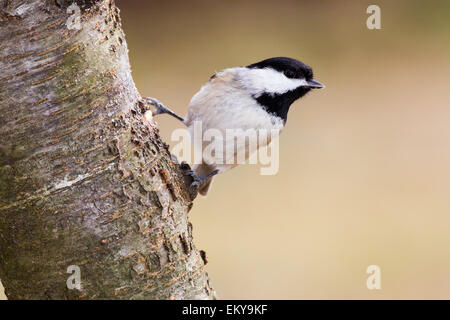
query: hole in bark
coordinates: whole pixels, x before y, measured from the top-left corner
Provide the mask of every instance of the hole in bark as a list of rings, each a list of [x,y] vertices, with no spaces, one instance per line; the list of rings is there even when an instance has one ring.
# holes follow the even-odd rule
[[[181,235],[179,235],[179,239],[182,245],[183,251],[186,255],[190,253],[190,249],[188,244],[185,238]]]

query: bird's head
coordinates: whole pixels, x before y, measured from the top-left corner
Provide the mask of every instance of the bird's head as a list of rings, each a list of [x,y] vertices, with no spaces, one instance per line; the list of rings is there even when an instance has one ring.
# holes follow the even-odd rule
[[[317,89],[324,88],[323,84],[313,78],[313,72],[311,68],[302,62],[295,59],[284,57],[271,58],[240,68],[236,74],[235,80],[264,108],[269,112],[281,118],[286,122],[287,114],[292,103],[306,94],[312,89]]]

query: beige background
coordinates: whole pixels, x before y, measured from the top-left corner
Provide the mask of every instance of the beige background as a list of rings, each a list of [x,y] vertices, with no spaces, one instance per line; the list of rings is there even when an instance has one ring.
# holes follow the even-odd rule
[[[289,56],[300,59],[313,67],[317,79],[326,84],[327,89],[314,92],[292,106],[286,128],[281,137],[279,174],[272,176],[261,176],[257,165],[241,166],[217,178],[208,197],[197,199],[191,214],[196,245],[207,252],[212,283],[222,299],[311,299],[315,298],[362,299],[450,298],[450,91],[450,18],[450,1],[375,1],[382,9],[382,30],[370,31],[365,27],[367,1],[145,1],[119,0],[135,80],[141,94],[157,97],[180,114],[184,114],[191,97],[215,70],[238,65],[245,65],[272,56]],[[369,291],[366,287],[366,268],[372,264],[380,265],[382,274],[382,290]],[[170,133],[182,125],[174,119],[162,115],[156,119],[166,141],[170,142]]]

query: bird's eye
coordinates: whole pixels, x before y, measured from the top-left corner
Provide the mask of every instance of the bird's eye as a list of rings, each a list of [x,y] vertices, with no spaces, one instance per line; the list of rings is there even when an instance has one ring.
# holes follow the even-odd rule
[[[295,72],[291,70],[288,70],[284,71],[285,76],[289,78],[295,78],[296,76]]]

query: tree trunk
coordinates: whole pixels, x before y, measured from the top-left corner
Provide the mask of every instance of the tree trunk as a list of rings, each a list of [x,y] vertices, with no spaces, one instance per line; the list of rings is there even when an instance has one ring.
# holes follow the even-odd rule
[[[155,123],[146,121],[131,74],[124,35],[114,0],[0,0],[0,276],[9,299],[210,299],[215,297],[204,268],[203,255],[192,244],[192,228],[187,215],[192,204],[185,181],[176,160],[171,158],[167,145],[161,141]],[[68,266],[79,266],[81,273],[81,288],[68,289],[66,282],[73,271]]]

